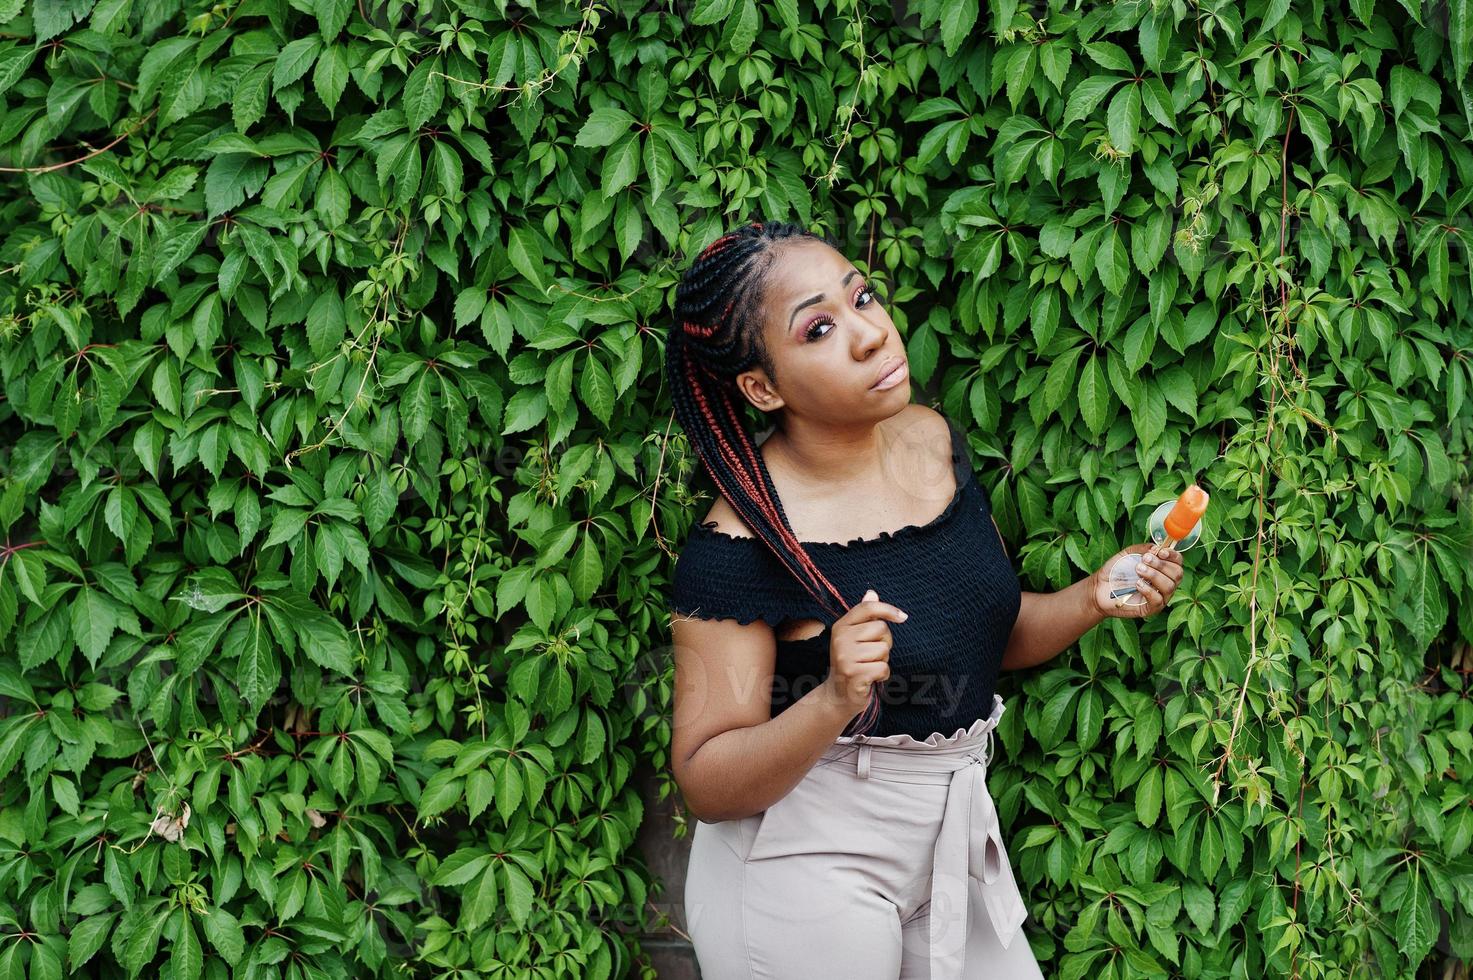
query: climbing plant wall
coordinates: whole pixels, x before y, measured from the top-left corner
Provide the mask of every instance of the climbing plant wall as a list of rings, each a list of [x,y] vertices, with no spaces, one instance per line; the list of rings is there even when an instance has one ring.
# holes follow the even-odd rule
[[[446,0],[0,0],[0,976],[355,976],[602,977],[652,974],[635,933],[681,883],[657,881],[631,846],[644,814],[631,774],[642,759],[667,776],[672,662],[665,592],[684,532],[710,503],[660,380],[673,289],[690,257],[729,226],[755,217],[798,221],[830,237],[876,284],[906,343],[918,395],[960,423],[1028,591],[1061,589],[1143,535],[1149,511],[1197,479],[1214,503],[1170,610],[1147,621],[1109,620],[1048,665],[1003,680],[1010,704],[993,782],[1031,914],[1028,936],[1049,976],[1414,977],[1473,959],[1473,537],[1470,532],[1473,18],[1466,2],[821,2],[722,0],[540,4]]]

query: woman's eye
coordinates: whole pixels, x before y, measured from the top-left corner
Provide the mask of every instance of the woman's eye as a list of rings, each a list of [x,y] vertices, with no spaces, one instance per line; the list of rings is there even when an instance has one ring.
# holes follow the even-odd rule
[[[827,325],[832,326],[834,321],[824,318],[815,321],[808,329],[806,333],[806,339],[811,342],[826,335],[827,331],[821,334],[815,332],[820,326]]]
[[[810,342],[817,340],[826,335],[827,331],[820,333],[816,333],[818,327],[825,325],[834,326],[834,321],[826,315],[814,321],[805,332],[805,339]],[[869,297],[861,302],[856,298],[857,305],[862,308],[878,300],[880,294],[867,284],[858,289],[855,294],[856,297]]]

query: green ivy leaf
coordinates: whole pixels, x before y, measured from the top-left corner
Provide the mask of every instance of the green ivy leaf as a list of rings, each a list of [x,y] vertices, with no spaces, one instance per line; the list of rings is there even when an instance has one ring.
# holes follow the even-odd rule
[[[1097,249],[1094,253],[1094,269],[1107,291],[1116,296],[1120,296],[1123,292],[1131,268],[1126,250],[1115,229],[1111,226],[1100,236]]]
[[[420,372],[406,388],[400,408],[404,436],[412,442],[419,440],[429,429],[433,407],[432,378],[430,371],[426,369]]]
[[[137,976],[154,957],[163,928],[170,914],[167,910],[159,912],[140,907],[132,922],[128,922],[126,916],[119,929],[120,934],[126,936],[123,958],[124,967],[130,975]]]
[[[95,663],[105,651],[120,620],[114,600],[98,590],[83,586],[70,606],[72,635],[78,646],[91,662]]]
[[[345,49],[337,44],[330,44],[323,51],[316,64],[312,78],[314,90],[331,115],[336,115],[336,108],[346,88],[350,70],[350,62]]]
[[[1134,149],[1141,116],[1141,90],[1136,84],[1128,84],[1117,90],[1107,111],[1108,130],[1112,145],[1122,153],[1130,153]]]
[[[262,623],[260,611],[253,611],[248,615],[235,620],[226,638],[226,650],[238,651],[235,679],[237,689],[253,714],[258,712],[275,691],[280,682],[281,670],[274,645]]]
[[[525,388],[515,392],[507,404],[505,414],[506,424],[500,434],[505,435],[532,428],[547,417],[548,398],[544,390]]]
[[[346,320],[343,302],[336,289],[331,288],[320,292],[306,316],[306,329],[309,342],[314,357],[324,359],[341,345],[346,336]]]
[[[593,110],[580,128],[573,144],[580,147],[608,147],[626,135],[637,121],[629,112],[617,106],[603,106]]]
[[[1089,76],[1073,89],[1067,102],[1063,119],[1060,125],[1066,128],[1070,123],[1087,118],[1116,85],[1125,79],[1118,76]]]
[[[623,139],[604,156],[600,177],[601,190],[606,198],[611,198],[630,184],[639,173],[639,138],[633,134]]]
[[[292,41],[285,46],[276,58],[272,72],[272,92],[278,94],[285,88],[303,77],[311,67],[322,49],[322,41],[318,35],[309,35]],[[240,127],[237,121],[237,128],[243,131],[245,127]]]
[[[1050,412],[1056,411],[1075,392],[1076,364],[1086,348],[1078,346],[1056,357],[1046,373],[1044,384],[1045,408]]]
[[[118,486],[109,492],[104,509],[104,518],[108,527],[120,541],[126,542],[131,536],[139,521],[139,510],[136,496],[132,490],[125,486]]]
[[[291,508],[279,508],[274,513],[271,527],[262,547],[269,547],[281,543],[295,540],[304,528],[309,515],[307,511]]]
[[[353,0],[314,0],[313,7],[315,11],[319,30],[323,38],[330,40],[335,39],[346,24],[353,9]]]
[[[238,132],[243,133],[264,117],[269,94],[268,84],[274,73],[274,64],[269,62],[260,65],[245,73],[233,92],[232,111],[232,119]]]
[[[514,922],[519,929],[525,925],[531,914],[535,890],[531,881],[514,863],[504,861],[501,865],[505,877],[504,888],[506,904]]]
[[[1135,69],[1134,65],[1126,51],[1118,45],[1108,41],[1103,40],[1082,44],[1082,49],[1095,63],[1108,70],[1134,73]]]
[[[436,870],[431,880],[436,884],[449,886],[462,885],[472,880],[482,873],[490,862],[490,855],[480,848],[462,848],[445,859]]]
[[[29,69],[38,47],[30,45],[22,45],[15,43],[0,44],[0,94],[7,92]]]
[[[432,57],[421,60],[405,81],[403,97],[403,105],[406,123],[412,132],[423,127],[434,114],[438,113],[443,103],[445,90],[440,58]]]
[[[53,799],[62,810],[74,817],[80,815],[80,802],[76,786],[72,781],[54,773],[50,779],[50,783]]]
[[[1086,426],[1092,434],[1097,435],[1103,432],[1109,420],[1110,391],[1104,368],[1100,364],[1102,357],[1091,356],[1086,363],[1080,376],[1079,389],[1080,409]]]
[[[377,535],[387,524],[399,499],[399,493],[387,471],[382,469],[377,471],[366,481],[363,508],[364,518],[370,535]]]
[[[473,821],[479,817],[492,802],[494,791],[494,782],[490,773],[482,769],[477,769],[466,776],[466,797],[468,813],[468,819]],[[474,877],[473,873],[466,877]]]
[[[418,803],[419,820],[423,821],[442,812],[460,800],[463,788],[462,780],[454,776],[451,770],[443,769],[435,772],[426,783]]]
[[[1165,430],[1168,414],[1165,396],[1159,388],[1147,385],[1136,393],[1136,402],[1130,416],[1141,445],[1145,447],[1155,447]]]
[[[740,11],[735,18],[727,20],[727,29],[723,37],[723,45],[724,49],[738,55],[744,55],[749,52],[761,26],[761,16],[754,0],[742,0]]]
[[[294,620],[302,650],[313,662],[344,675],[351,675],[353,671],[351,648],[346,630],[339,622],[326,615],[316,615]]]
[[[185,225],[181,231],[160,244],[152,275],[152,283],[157,285],[174,272],[182,263],[195,254],[209,229],[209,224],[202,222]]]
[[[1174,366],[1157,375],[1156,382],[1167,401],[1195,421],[1197,417],[1197,397],[1196,384],[1189,372],[1181,366]]]
[[[908,370],[913,380],[922,384],[927,384],[939,361],[940,353],[940,344],[936,334],[928,324],[923,324],[915,329],[906,344],[907,352]]]
[[[245,941],[243,931],[238,919],[230,912],[219,906],[212,906],[207,913],[200,918],[205,935],[217,954],[231,967],[238,966],[245,949]]]
[[[1136,815],[1141,825],[1148,827],[1154,826],[1160,816],[1163,797],[1162,772],[1158,765],[1151,764],[1134,787],[1134,796]]]
[[[1057,291],[1051,288],[1039,289],[1034,299],[1031,308],[1030,325],[1036,345],[1040,349],[1046,349],[1060,324],[1062,308],[1062,303]]]
[[[1215,879],[1224,856],[1221,833],[1214,821],[1207,818],[1202,825],[1202,839],[1199,852],[1201,869],[1205,880],[1209,886]]]
[[[977,0],[961,0],[940,5],[940,26],[943,48],[948,58],[956,56],[964,39],[971,34],[978,18],[979,9]]]
[[[701,26],[721,22],[728,17],[735,6],[736,0],[696,0],[696,4],[690,15],[690,23],[697,26]]]
[[[203,951],[192,921],[185,909],[177,909],[174,916],[175,938],[171,952],[170,964],[174,976],[180,980],[199,980],[203,970]]]
[[[1396,934],[1398,938],[1398,948],[1414,963],[1422,962],[1430,951],[1437,938],[1438,926],[1428,891],[1421,884],[1419,874],[1413,874],[1411,881],[1404,894],[1396,922]]]
[[[91,960],[106,940],[117,917],[114,913],[94,915],[81,919],[71,928],[67,945],[67,964],[71,975],[75,975],[77,970]]]
[[[582,543],[574,555],[569,572],[569,579],[575,595],[580,602],[586,602],[603,583],[604,571],[602,559],[598,549],[594,546],[591,534],[585,531],[582,537]]]
[[[615,393],[613,384],[607,370],[596,356],[590,355],[586,360],[580,378],[579,394],[584,403],[597,418],[606,425],[611,421],[615,405]]]
[[[191,63],[192,59],[186,60],[186,56],[191,54],[198,45],[198,40],[190,37],[177,36],[160,39],[157,43],[149,46],[140,63],[136,82],[138,98],[149,102],[159,89],[165,76],[179,63]]]
[[[45,565],[41,559],[23,550],[16,550],[5,560],[0,562],[0,581],[7,571],[13,576],[21,593],[34,603],[41,603],[46,583]]]
[[[223,610],[190,623],[177,632],[174,644],[176,670],[182,675],[187,676],[198,668],[218,646],[220,639],[237,615],[239,610]]]

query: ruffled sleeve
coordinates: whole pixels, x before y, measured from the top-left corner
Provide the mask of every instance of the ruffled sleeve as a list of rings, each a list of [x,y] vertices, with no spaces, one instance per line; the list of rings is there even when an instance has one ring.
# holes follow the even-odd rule
[[[814,618],[827,623],[830,617],[758,538],[729,535],[714,529],[714,524],[693,527],[676,562],[669,604],[675,616],[708,619],[735,619],[744,625],[760,619],[775,627],[784,620]]]

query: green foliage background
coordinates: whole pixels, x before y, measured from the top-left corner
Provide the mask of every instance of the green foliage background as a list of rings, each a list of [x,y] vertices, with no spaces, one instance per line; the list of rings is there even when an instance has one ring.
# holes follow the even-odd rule
[[[1109,621],[1047,667],[1005,678],[1004,754],[991,779],[1032,913],[1031,938],[1049,976],[1411,977],[1473,956],[1472,539],[1469,534],[1473,19],[1468,3],[1356,2],[876,3],[733,0],[523,6],[455,0],[0,0],[0,373],[0,529],[0,975],[607,977],[648,971],[628,929],[649,925],[650,876],[630,852],[643,811],[630,776],[638,759],[667,764],[670,662],[664,592],[678,542],[706,505],[689,487],[695,464],[659,382],[670,300],[688,256],[749,215],[799,221],[830,234],[885,290],[923,396],[963,423],[1028,590],[1053,591],[1094,569],[1193,477],[1212,489],[1214,506],[1169,613],[1143,622]]]

